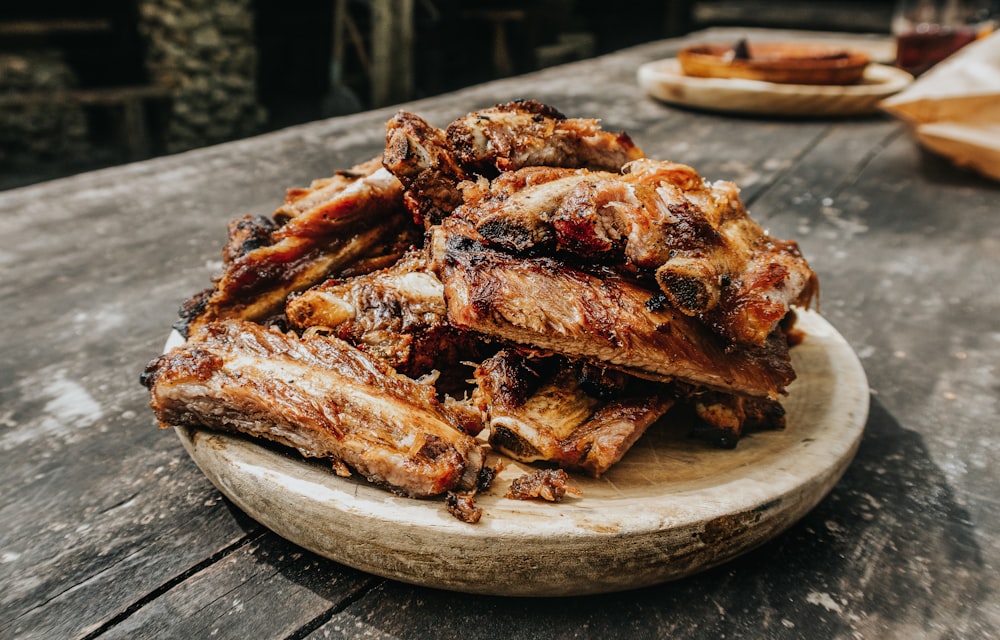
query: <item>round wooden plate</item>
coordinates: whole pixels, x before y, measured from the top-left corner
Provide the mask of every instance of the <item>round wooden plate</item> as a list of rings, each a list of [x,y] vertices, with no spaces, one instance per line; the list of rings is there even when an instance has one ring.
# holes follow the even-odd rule
[[[639,85],[650,96],[667,103],[715,111],[763,115],[808,116],[842,116],[867,114],[876,111],[881,100],[900,91],[914,81],[910,74],[890,66],[872,63],[867,66],[861,81],[852,85],[815,85],[776,83],[740,78],[693,77],[684,74],[677,59],[666,59],[640,65],[637,73]]]
[[[490,490],[476,499],[485,512],[479,524],[464,524],[448,514],[442,501],[401,498],[358,479],[337,477],[327,466],[234,436],[190,428],[175,429],[191,457],[218,489],[249,515],[283,537],[322,556],[377,575],[426,586],[473,593],[516,596],[562,596],[626,590],[680,578],[720,564],[773,538],[807,513],[832,489],[854,456],[866,422],[870,394],[862,365],[844,339],[818,313],[800,312],[800,326],[808,336],[792,353],[798,376],[785,400],[788,428],[745,435],[734,450],[717,449],[666,425],[655,425],[610,472],[600,479],[570,477],[584,495],[555,504],[504,499],[509,482],[526,468],[510,460]]]

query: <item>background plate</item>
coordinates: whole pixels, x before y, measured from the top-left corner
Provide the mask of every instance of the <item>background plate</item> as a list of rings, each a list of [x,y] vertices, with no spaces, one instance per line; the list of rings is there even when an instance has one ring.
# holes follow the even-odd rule
[[[358,479],[337,477],[324,465],[234,436],[190,428],[175,429],[189,454],[218,489],[249,515],[282,536],[315,553],[370,573],[421,585],[481,594],[532,596],[574,595],[625,590],[679,578],[724,562],[773,538],[813,508],[840,478],[856,451],[868,415],[869,391],[861,364],[843,338],[817,313],[801,311],[799,325],[809,335],[791,352],[798,376],[784,402],[788,420],[787,429],[746,435],[735,450],[721,450],[691,439],[669,427],[653,427],[611,471],[600,479],[571,476],[584,495],[556,504],[503,499],[510,481],[526,468],[511,461],[488,492],[477,499],[485,514],[477,525],[464,524],[447,513],[442,500],[416,500],[396,496]]]
[[[783,84],[741,79],[692,77],[684,75],[677,60],[672,58],[643,64],[638,70],[638,84],[649,95],[662,101],[683,106],[726,112],[767,115],[822,116],[841,116],[867,114],[876,111],[879,101],[907,87],[914,80],[910,74],[887,65],[869,64],[860,84],[840,86]]]

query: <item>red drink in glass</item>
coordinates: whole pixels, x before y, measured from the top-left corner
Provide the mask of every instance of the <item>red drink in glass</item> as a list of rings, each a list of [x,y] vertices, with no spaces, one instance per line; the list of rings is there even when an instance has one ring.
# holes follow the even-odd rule
[[[978,34],[976,28],[972,26],[953,27],[921,24],[914,30],[898,34],[896,38],[897,49],[896,66],[914,75],[920,75],[934,65],[966,45],[976,40]]]

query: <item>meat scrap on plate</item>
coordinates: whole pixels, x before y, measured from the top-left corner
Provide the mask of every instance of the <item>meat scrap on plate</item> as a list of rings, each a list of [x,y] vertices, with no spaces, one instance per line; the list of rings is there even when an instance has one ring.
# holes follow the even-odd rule
[[[734,183],[705,180],[690,166],[647,158],[626,134],[604,131],[596,120],[566,117],[548,105],[519,100],[473,112],[440,129],[412,113],[400,112],[387,123],[384,154],[301,189],[291,189],[273,217],[242,217],[231,222],[220,276],[183,304],[177,326],[187,341],[149,363],[142,377],[160,426],[188,425],[239,433],[292,447],[307,457],[327,459],[339,476],[357,473],[397,494],[418,498],[446,494],[450,512],[471,523],[483,515],[474,500],[498,471],[489,450],[523,462],[600,477],[673,408],[688,407],[701,433],[730,448],[748,428],[783,427],[782,395],[795,376],[789,355],[795,307],[809,307],[817,280],[794,242],[772,238],[748,215]],[[528,497],[576,495],[571,488],[530,492]]]

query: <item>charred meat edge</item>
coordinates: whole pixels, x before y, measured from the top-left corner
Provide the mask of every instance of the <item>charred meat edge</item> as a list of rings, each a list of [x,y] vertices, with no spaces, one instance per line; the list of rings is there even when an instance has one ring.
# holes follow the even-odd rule
[[[666,305],[648,305],[657,293],[612,274],[594,275],[548,257],[522,258],[491,249],[464,222],[450,218],[433,230],[430,246],[431,265],[444,284],[449,321],[458,326],[510,342],[609,365],[643,378],[664,381],[680,381],[729,393],[779,398],[794,377],[785,337],[776,331],[764,347],[732,346],[698,321]]]
[[[438,402],[433,388],[400,375],[387,366],[335,338],[302,339],[249,322],[231,320],[212,323],[196,338],[149,363],[142,380],[150,390],[152,407],[161,425],[203,426],[268,439],[296,449],[304,456],[331,459],[342,473],[348,466],[372,481],[414,498],[475,488],[485,457],[481,446],[460,428],[461,421]]]

